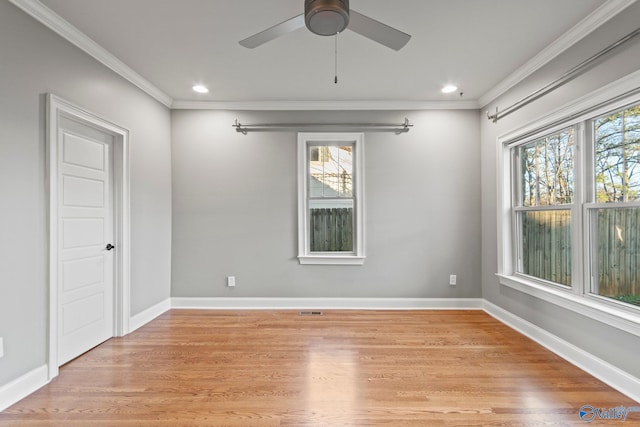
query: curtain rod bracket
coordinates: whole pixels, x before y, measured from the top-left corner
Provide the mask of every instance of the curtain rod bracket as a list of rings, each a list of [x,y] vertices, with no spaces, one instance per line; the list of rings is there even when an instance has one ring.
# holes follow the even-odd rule
[[[486,111],[487,119],[492,120],[493,123],[497,123],[498,119],[498,114],[499,112],[498,107],[496,107],[495,114],[491,115],[488,110]]]
[[[248,130],[239,123],[237,119],[236,119],[234,124],[231,126],[236,128],[236,132],[241,133],[245,135],[248,133]]]

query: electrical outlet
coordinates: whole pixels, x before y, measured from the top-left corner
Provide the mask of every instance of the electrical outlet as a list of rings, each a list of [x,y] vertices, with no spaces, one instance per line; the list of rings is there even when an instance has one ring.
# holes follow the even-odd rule
[[[450,278],[449,283],[451,286],[455,286],[457,282],[457,276],[455,275],[450,275]]]
[[[4,337],[0,337],[0,357],[1,359],[4,355],[3,338]]]
[[[235,287],[236,283],[235,276],[228,276],[227,279],[227,286],[230,287]]]

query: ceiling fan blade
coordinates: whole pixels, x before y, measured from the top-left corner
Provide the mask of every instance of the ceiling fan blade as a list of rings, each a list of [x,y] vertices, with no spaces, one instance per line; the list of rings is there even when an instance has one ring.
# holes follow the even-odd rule
[[[305,19],[303,14],[301,14],[249,37],[239,42],[239,44],[247,48],[254,48],[259,46],[285,34],[296,30],[305,26]]]
[[[407,44],[411,37],[410,35],[389,26],[359,13],[351,9],[349,23],[347,29],[351,30],[361,35],[397,51]]]

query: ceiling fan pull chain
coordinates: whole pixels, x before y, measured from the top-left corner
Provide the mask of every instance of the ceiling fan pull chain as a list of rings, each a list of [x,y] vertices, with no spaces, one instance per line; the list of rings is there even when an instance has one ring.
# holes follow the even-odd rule
[[[334,56],[335,68],[335,73],[334,84],[338,84],[338,49],[338,33],[336,33],[335,38]]]

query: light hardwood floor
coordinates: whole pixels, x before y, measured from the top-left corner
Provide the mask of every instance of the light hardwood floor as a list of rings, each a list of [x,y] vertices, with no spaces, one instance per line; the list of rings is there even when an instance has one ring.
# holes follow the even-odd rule
[[[0,414],[0,426],[265,426],[542,426],[587,425],[577,414],[584,404],[605,408],[638,404],[481,311],[326,311],[322,317],[301,317],[297,311],[221,311],[171,310],[127,337],[112,339],[62,367],[59,376],[48,385]],[[631,414],[624,425],[640,425],[640,414]],[[588,425],[616,425],[621,421],[594,422]]]

